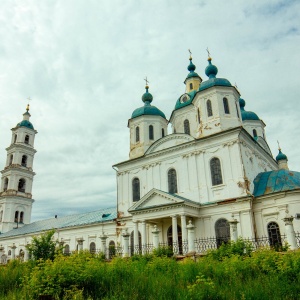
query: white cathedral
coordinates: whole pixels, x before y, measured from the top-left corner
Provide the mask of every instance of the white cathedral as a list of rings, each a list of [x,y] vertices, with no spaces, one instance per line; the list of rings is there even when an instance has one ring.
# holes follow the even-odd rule
[[[219,246],[222,241],[235,240],[239,237],[250,239],[255,242],[265,237],[270,246],[281,244],[285,238],[293,250],[300,246],[300,221],[293,219],[295,215],[300,213],[300,173],[288,169],[287,156],[280,151],[274,160],[266,139],[265,124],[255,113],[245,110],[245,103],[236,87],[226,79],[217,77],[218,70],[209,56],[205,73],[208,78],[205,82],[195,71],[191,56],[185,81],[185,93],[178,98],[169,120],[162,111],[152,105],[153,98],[147,83],[145,92],[142,97],[143,105],[134,110],[128,122],[130,133],[130,148],[129,159],[112,166],[116,170],[117,182],[117,207],[79,214],[52,218],[30,223],[32,206],[33,163],[35,153],[34,140],[37,132],[30,121],[29,106],[23,116],[23,120],[12,129],[11,143],[7,149],[7,160],[2,172],[0,198],[0,263],[19,257],[28,259],[27,245],[31,242],[33,236],[37,236],[50,229],[56,229],[55,238],[64,245],[64,253],[86,249],[92,252],[98,251],[107,252],[107,248],[126,256],[136,253],[146,253],[162,244],[172,246],[175,254],[185,254],[189,252],[201,252],[209,242]],[[171,123],[172,133],[168,133],[168,123]]]

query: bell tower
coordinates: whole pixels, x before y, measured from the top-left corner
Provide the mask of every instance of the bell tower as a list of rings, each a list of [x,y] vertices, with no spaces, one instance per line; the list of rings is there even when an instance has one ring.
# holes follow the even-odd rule
[[[33,171],[33,161],[36,151],[34,148],[34,140],[37,133],[30,121],[29,104],[26,106],[26,111],[23,115],[23,120],[12,129],[12,137],[10,147],[6,148],[7,156],[5,167],[2,171],[0,194],[0,232],[3,233],[30,223],[32,204],[34,201],[32,198],[32,188],[33,178],[35,174]]]

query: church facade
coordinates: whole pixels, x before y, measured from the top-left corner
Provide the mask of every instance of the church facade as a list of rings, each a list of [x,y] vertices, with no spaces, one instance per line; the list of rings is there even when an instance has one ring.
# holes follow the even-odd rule
[[[209,56],[205,73],[209,79],[204,81],[195,71],[191,56],[185,81],[185,93],[178,98],[169,120],[162,111],[152,104],[153,99],[146,81],[146,90],[142,97],[143,105],[135,110],[128,122],[130,133],[130,148],[129,159],[113,166],[116,171],[117,181],[117,207],[88,213],[45,220],[30,223],[32,200],[32,182],[34,174],[32,167],[35,151],[34,146],[35,130],[29,120],[29,109],[25,112],[23,121],[13,128],[11,145],[7,149],[7,161],[2,174],[0,202],[0,254],[8,260],[22,254],[26,257],[26,245],[30,242],[32,237],[52,228],[56,229],[56,238],[65,245],[65,252],[84,249],[92,251],[121,248],[124,256],[134,253],[145,253],[160,245],[168,245],[172,247],[175,254],[185,254],[190,251],[197,251],[200,239],[211,238],[217,245],[239,236],[255,241],[264,235],[271,246],[282,244],[282,235],[286,234],[293,249],[299,246],[295,232],[300,232],[300,221],[294,220],[293,216],[300,212],[300,173],[288,169],[287,156],[280,151],[274,160],[267,142],[264,122],[253,112],[245,110],[245,101],[241,98],[238,90],[226,79],[217,77],[218,70]],[[168,124],[171,124],[172,133],[168,133]]]

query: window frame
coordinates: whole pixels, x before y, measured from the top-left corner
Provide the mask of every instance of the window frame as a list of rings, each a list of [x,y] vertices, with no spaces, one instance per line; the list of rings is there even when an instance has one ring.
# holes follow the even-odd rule
[[[230,114],[230,111],[228,99],[225,97],[223,99],[223,103],[224,113],[226,114]]]
[[[153,125],[149,125],[149,140],[154,140],[154,126]]]
[[[207,115],[208,117],[212,117],[213,115],[212,103],[210,99],[209,98],[206,102]]]
[[[175,168],[170,168],[168,171],[167,175],[168,181],[168,191],[170,194],[174,194],[178,193],[178,185],[177,172]]]
[[[140,200],[141,196],[140,191],[140,179],[138,177],[134,177],[132,180],[132,202],[136,202]]]
[[[217,186],[223,184],[222,168],[221,164],[221,160],[217,157],[212,157],[210,160],[209,165],[210,163],[210,169],[212,186]]]
[[[185,134],[189,134],[190,136],[190,123],[188,119],[185,119],[184,122],[183,126],[184,124],[184,132]]]

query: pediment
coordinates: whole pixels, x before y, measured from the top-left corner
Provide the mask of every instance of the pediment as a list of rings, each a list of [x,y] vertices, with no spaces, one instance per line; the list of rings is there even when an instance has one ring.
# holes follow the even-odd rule
[[[178,133],[176,134],[172,134],[168,135],[163,138],[160,139],[151,145],[148,149],[145,154],[149,154],[152,153],[169,148],[189,142],[194,140],[195,139],[191,136],[187,134],[182,133]]]
[[[129,211],[133,211],[143,209],[155,207],[159,206],[170,205],[184,202],[184,200],[175,197],[170,194],[156,189],[153,189],[145,195],[136,203],[131,207],[130,207]]]

